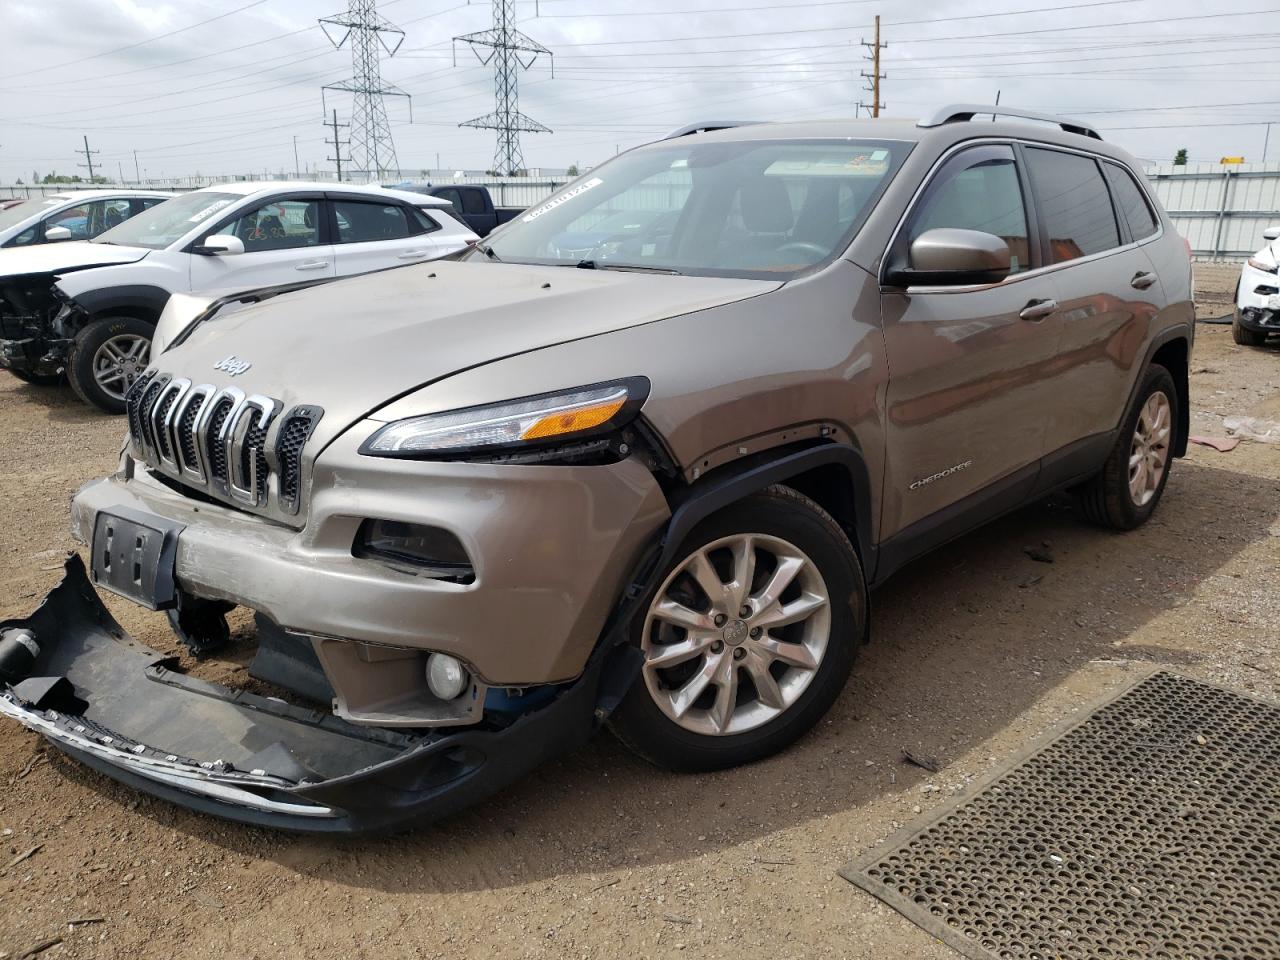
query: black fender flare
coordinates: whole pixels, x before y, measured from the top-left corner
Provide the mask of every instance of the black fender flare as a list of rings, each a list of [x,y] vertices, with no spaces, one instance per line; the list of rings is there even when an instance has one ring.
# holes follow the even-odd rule
[[[84,291],[71,299],[87,316],[94,316],[123,310],[129,315],[138,317],[154,324],[159,318],[170,296],[170,291],[158,286],[137,284],[107,287]]]
[[[1131,409],[1146,372],[1160,348],[1176,340],[1184,340],[1186,344],[1187,362],[1185,371],[1170,371],[1183,395],[1179,397],[1179,416],[1175,432],[1174,455],[1180,457],[1186,455],[1190,426],[1189,381],[1191,355],[1194,343],[1194,325],[1179,323],[1166,328],[1153,336],[1147,347],[1142,364],[1136,368],[1136,375],[1131,385],[1128,398],[1116,426],[1117,431],[1127,412]]]
[[[689,487],[672,497],[673,512],[666,526],[643,555],[627,581],[621,599],[604,630],[600,645],[606,658],[600,682],[596,719],[603,720],[616,708],[638,674],[642,663],[639,650],[627,644],[629,630],[646,596],[656,586],[659,575],[672,562],[681,543],[701,520],[745,497],[819,467],[837,464],[848,472],[853,495],[855,548],[859,554],[867,596],[867,615],[862,640],[868,640],[870,620],[870,584],[874,582],[877,548],[872,539],[871,475],[862,452],[852,445],[830,442],[784,453],[762,462],[725,467],[709,476],[704,483]]]

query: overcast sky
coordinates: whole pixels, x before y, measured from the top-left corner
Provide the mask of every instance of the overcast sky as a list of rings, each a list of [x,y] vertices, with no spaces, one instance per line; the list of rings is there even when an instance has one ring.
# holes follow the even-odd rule
[[[1195,160],[1234,155],[1261,160],[1267,120],[1276,119],[1269,155],[1280,160],[1280,85],[1276,59],[1275,0],[1040,0],[957,0],[908,4],[876,0],[516,0],[519,28],[555,52],[555,78],[545,56],[520,74],[520,109],[556,132],[523,135],[528,166],[588,165],[686,122],[709,119],[778,119],[850,116],[857,101],[871,101],[858,74],[874,15],[882,16],[885,115],[914,117],[950,101],[1000,102],[1078,116],[1143,158],[1168,159],[1184,145]],[[105,174],[133,176],[134,156],[146,177],[293,170],[295,135],[300,165],[329,169],[319,86],[351,76],[350,49],[334,50],[315,19],[342,10],[323,1],[6,0],[0,35],[0,183],[30,178],[32,171],[74,173],[85,134]],[[413,124],[403,100],[387,101],[400,165],[407,173],[436,167],[482,169],[492,165],[493,132],[458,129],[456,125],[493,109],[493,73],[460,44],[454,66],[451,37],[491,26],[492,6],[458,0],[387,0],[378,9],[406,35],[398,55],[382,62],[383,79],[413,95]],[[350,99],[331,95],[327,102],[349,120]]]

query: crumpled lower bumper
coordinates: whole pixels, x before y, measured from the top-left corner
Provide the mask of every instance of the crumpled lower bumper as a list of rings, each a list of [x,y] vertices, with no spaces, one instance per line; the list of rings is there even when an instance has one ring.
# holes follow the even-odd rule
[[[299,707],[187,677],[175,669],[177,663],[129,638],[102,605],[77,556],[67,561],[65,577],[30,618],[0,623],[0,630],[19,628],[32,633],[41,650],[28,676],[0,686],[0,713],[39,733],[82,762],[114,778],[187,807],[238,821],[298,831],[351,832],[393,828],[437,819],[487,797],[551,757],[574,749],[593,732],[604,656],[594,656],[580,679],[562,688],[550,702],[503,725],[490,724],[452,733],[374,729],[351,725],[326,712]]]

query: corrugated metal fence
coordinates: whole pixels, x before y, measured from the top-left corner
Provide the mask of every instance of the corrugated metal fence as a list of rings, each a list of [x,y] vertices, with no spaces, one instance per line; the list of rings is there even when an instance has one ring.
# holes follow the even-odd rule
[[[1200,163],[1177,166],[1167,163],[1149,165],[1146,170],[1152,189],[1172,218],[1179,233],[1189,241],[1196,257],[1209,260],[1240,259],[1252,254],[1265,244],[1262,234],[1266,227],[1280,224],[1280,162],[1231,165]]]
[[[1145,169],[1153,190],[1171,216],[1179,233],[1188,239],[1196,258],[1209,260],[1240,259],[1250,255],[1263,245],[1262,231],[1270,225],[1280,225],[1280,162],[1231,165],[1198,162],[1177,167],[1170,163],[1151,164]],[[458,177],[443,172],[437,177],[418,178],[437,186],[466,183],[487,185],[498,206],[527,207],[546,199],[567,182],[566,176],[496,177],[477,175]],[[89,188],[87,184],[0,187],[0,196],[36,196]],[[215,178],[150,181],[143,185],[153,189],[185,190],[243,178]]]

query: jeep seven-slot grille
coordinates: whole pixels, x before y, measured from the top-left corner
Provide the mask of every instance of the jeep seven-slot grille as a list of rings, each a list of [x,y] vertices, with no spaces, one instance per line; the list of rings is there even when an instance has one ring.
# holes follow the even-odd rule
[[[249,396],[233,386],[218,390],[210,385],[193,385],[187,380],[152,373],[135,383],[126,398],[129,428],[136,455],[155,469],[188,486],[200,487],[238,506],[266,508],[271,494],[270,474],[276,470],[279,508],[288,513],[299,512],[303,449],[323,411],[318,407],[298,406],[279,417],[280,403],[268,397]],[[274,430],[275,457],[268,457],[267,446]]]
[[[228,473],[228,464],[225,449],[219,439],[221,430],[234,406],[234,400],[226,397],[215,402],[212,415],[205,431],[205,437],[209,454],[210,472],[215,483],[226,486]]]
[[[196,471],[199,463],[195,425],[200,412],[208,398],[200,395],[186,405],[178,424],[177,433],[180,443],[180,464]]]

